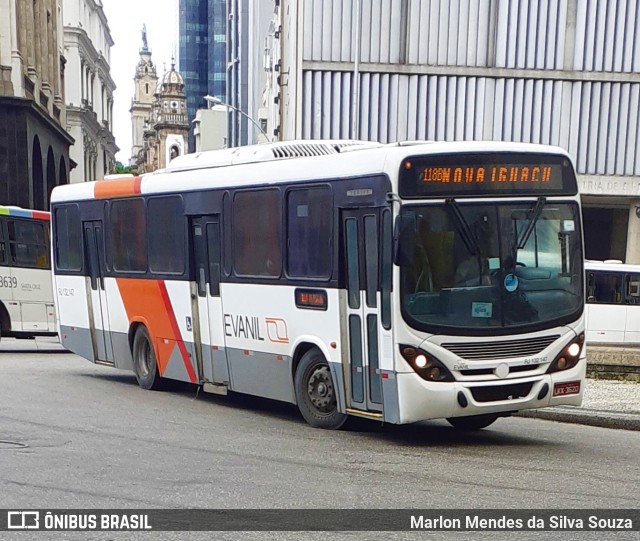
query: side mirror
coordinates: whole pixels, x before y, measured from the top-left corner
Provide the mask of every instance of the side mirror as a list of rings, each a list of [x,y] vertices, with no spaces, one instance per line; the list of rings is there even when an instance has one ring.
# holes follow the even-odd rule
[[[398,215],[396,219],[394,227],[393,250],[393,261],[397,266],[404,267],[411,265],[414,255],[414,240],[416,233],[416,217],[413,215]]]

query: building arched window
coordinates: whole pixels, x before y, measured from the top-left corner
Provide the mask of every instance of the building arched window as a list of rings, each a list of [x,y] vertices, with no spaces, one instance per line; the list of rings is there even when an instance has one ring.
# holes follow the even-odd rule
[[[148,94],[149,92],[149,85],[147,82],[145,85],[145,93]]]

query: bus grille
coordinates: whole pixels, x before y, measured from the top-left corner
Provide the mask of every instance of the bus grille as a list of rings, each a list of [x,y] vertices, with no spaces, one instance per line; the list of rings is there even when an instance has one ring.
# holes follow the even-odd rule
[[[460,370],[460,374],[467,376],[494,375],[494,369],[490,368],[482,368],[480,369],[472,369]],[[509,373],[516,373],[534,371],[539,368],[539,364],[531,364],[533,365],[510,366],[509,369]]]
[[[443,343],[441,346],[462,358],[468,360],[489,360],[505,358],[524,357],[530,356],[538,354],[560,337],[560,335],[554,335],[518,340],[477,342],[465,343]]]
[[[478,402],[488,402],[510,400],[525,397],[529,394],[534,383],[532,382],[509,385],[486,386],[480,387],[472,387],[470,390],[474,398]]]

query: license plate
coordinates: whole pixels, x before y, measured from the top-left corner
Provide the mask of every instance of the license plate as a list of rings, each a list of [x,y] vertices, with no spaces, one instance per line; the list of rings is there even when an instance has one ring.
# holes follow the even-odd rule
[[[577,394],[580,392],[580,381],[575,381],[573,382],[559,383],[554,385],[553,396],[564,396],[568,395]]]

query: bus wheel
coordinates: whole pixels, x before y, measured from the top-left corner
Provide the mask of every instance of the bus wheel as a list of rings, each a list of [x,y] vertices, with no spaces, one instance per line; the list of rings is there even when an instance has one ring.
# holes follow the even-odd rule
[[[486,414],[482,415],[468,416],[462,417],[448,418],[447,420],[453,427],[464,430],[477,430],[485,428],[497,420],[498,415],[492,414]]]
[[[155,353],[146,327],[140,326],[137,330],[134,338],[133,347],[133,361],[134,369],[139,386],[145,390],[159,389],[161,378],[158,371]]]
[[[301,359],[295,375],[295,390],[298,407],[306,422],[315,428],[336,429],[341,427],[347,419],[347,415],[339,412],[337,408],[336,392],[328,364],[319,349],[313,348],[305,353]]]

